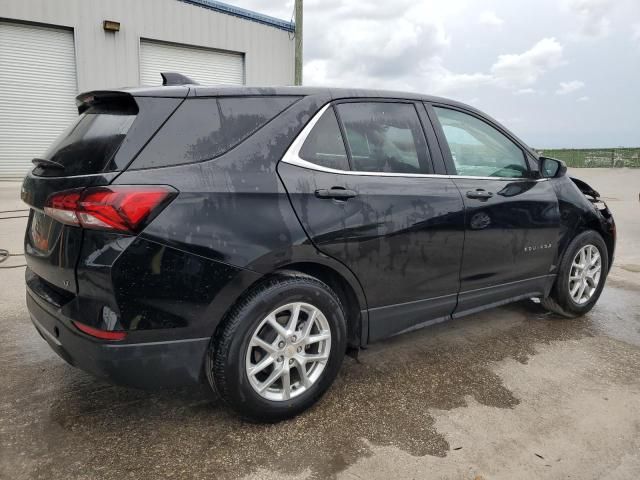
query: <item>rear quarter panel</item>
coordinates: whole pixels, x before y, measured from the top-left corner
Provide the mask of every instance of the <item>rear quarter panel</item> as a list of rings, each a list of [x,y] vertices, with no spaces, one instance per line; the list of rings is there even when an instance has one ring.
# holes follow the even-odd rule
[[[165,184],[173,186],[181,193],[144,231],[141,237],[169,245],[187,252],[200,255],[238,267],[263,271],[261,258],[274,252],[287,252],[292,246],[306,243],[306,236],[293,212],[285,190],[276,172],[276,165],[297,133],[318,109],[324,100],[317,97],[305,97],[263,127],[242,143],[216,159],[197,163],[143,170],[128,169],[115,180],[113,184]]]

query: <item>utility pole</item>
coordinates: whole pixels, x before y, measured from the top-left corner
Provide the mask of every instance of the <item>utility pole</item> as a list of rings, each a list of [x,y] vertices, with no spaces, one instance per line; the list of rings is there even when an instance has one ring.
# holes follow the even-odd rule
[[[295,85],[302,85],[303,78],[303,74],[302,70],[303,66],[303,0],[295,0]]]

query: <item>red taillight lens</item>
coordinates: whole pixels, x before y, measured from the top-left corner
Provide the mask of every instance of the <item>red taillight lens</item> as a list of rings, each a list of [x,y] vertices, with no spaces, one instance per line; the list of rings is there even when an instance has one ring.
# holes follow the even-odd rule
[[[51,195],[46,202],[44,210],[50,216],[63,223],[74,225],[79,225],[79,221],[76,214],[76,209],[82,190],[83,189],[77,189],[56,193]]]
[[[126,338],[127,333],[123,331],[110,331],[98,329],[89,326],[79,322],[73,321],[74,326],[84,333],[93,337],[105,340],[110,340],[115,341],[122,340]]]
[[[56,193],[50,196],[44,208],[46,214],[63,223],[94,229],[101,229],[132,233],[137,233],[152,215],[157,213],[175,196],[176,192],[173,188],[166,186],[112,186],[108,187],[96,187],[88,188],[82,191],[73,190]]]
[[[66,210],[70,210],[74,209],[77,205],[79,199],[82,192],[82,188],[77,190],[71,190],[54,194],[49,200],[48,204],[53,208]]]

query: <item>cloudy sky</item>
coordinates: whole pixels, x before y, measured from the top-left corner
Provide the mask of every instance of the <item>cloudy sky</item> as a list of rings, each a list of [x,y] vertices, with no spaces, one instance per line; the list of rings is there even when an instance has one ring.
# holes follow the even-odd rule
[[[415,91],[457,99],[477,107],[495,117],[534,147],[587,147],[640,146],[640,0],[388,0],[305,0],[304,81],[306,85],[357,86]],[[287,20],[292,16],[293,0],[229,0],[236,5]]]

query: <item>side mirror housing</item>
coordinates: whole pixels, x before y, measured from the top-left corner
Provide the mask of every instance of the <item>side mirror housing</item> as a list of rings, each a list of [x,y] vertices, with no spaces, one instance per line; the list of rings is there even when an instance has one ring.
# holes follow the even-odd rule
[[[567,170],[566,164],[562,160],[555,159],[548,157],[539,157],[539,167],[540,173],[543,178],[556,178],[564,176],[566,174]]]

